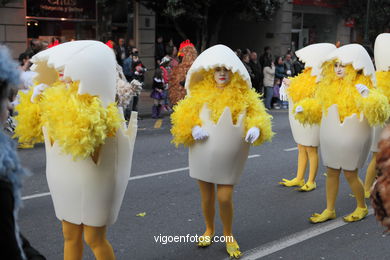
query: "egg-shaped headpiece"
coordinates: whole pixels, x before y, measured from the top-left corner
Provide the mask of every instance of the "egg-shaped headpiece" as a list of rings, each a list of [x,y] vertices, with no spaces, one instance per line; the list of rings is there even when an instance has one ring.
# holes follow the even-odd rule
[[[336,47],[334,44],[326,43],[318,43],[310,45],[309,45],[295,52],[295,53],[299,60],[303,62],[305,64],[305,68],[312,68],[311,76],[316,76],[318,81],[318,77],[321,73],[321,66],[326,57],[326,55],[330,53],[336,49]]]
[[[377,71],[389,71],[390,69],[390,33],[383,33],[379,35],[378,35],[375,42],[374,50],[375,62]]]
[[[187,74],[185,85],[186,90],[188,95],[190,95],[191,86],[192,86],[203,80],[204,74],[204,70],[208,71],[215,68],[220,67],[224,67],[229,70],[233,73],[238,73],[243,79],[247,84],[249,89],[252,86],[249,74],[247,70],[242,62],[232,50],[228,47],[224,45],[216,45],[207,49],[199,55],[192,65]]]
[[[365,49],[361,45],[357,44],[348,44],[336,49],[328,55],[324,61],[330,61],[336,59],[340,61],[343,65],[347,65],[351,64],[356,71],[362,70],[364,75],[371,77],[372,82],[375,84],[376,81],[375,76],[375,69],[373,65],[372,61],[369,55]]]
[[[58,72],[63,73],[64,78],[69,78],[73,81],[79,81],[79,85],[78,94],[87,94],[99,96],[104,106],[115,101],[116,85],[116,61],[114,53],[109,47],[102,43],[97,41],[86,40],[84,41],[76,41],[64,43],[41,52],[32,57],[33,64],[32,69],[38,73],[35,79],[38,83],[43,83],[50,85],[58,79]]]

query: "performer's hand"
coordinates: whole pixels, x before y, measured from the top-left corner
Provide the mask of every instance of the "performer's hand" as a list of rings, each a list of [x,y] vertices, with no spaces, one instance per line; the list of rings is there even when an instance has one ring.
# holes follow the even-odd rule
[[[258,139],[260,135],[260,131],[259,128],[255,127],[253,127],[249,129],[245,138],[245,141],[252,144],[253,143]]]
[[[304,111],[303,107],[301,106],[297,106],[295,110],[296,113],[300,113]]]
[[[358,91],[363,97],[367,97],[369,95],[369,91],[368,87],[363,84],[356,84],[355,86]]]
[[[31,97],[31,102],[34,103],[35,103],[35,98],[41,94],[48,86],[45,84],[40,84],[36,86],[35,86],[33,90],[33,93]]]
[[[198,126],[194,126],[196,127],[193,127],[192,131],[192,135],[195,140],[203,140],[207,138],[208,138],[209,135],[206,130],[205,131],[202,127]]]

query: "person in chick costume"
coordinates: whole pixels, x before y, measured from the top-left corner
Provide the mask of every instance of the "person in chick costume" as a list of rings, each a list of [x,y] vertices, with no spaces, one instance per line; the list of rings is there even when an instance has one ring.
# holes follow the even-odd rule
[[[271,139],[273,135],[271,128],[271,116],[267,114],[258,94],[252,89],[249,74],[242,63],[230,48],[223,45],[216,45],[204,51],[195,61],[188,72],[185,85],[188,95],[177,104],[171,117],[173,141],[176,145],[182,144],[189,147],[189,158],[190,176],[198,180],[201,194],[203,212],[206,226],[206,230],[200,238],[198,245],[202,247],[209,246],[215,233],[214,223],[215,211],[215,185],[217,185],[217,196],[219,203],[224,236],[233,236],[232,230],[233,208],[232,198],[234,185],[237,184],[242,173],[245,162],[248,156],[250,144],[259,145]],[[241,255],[237,240],[226,242],[226,248],[229,255],[237,258]]]
[[[57,218],[62,221],[64,240],[64,260],[82,259],[83,247],[82,236],[98,260],[108,260],[115,259],[112,247],[106,238],[107,226],[114,223],[117,219],[130,174],[133,148],[137,130],[136,113],[132,114],[128,129],[125,125],[122,111],[118,109],[115,103],[116,85],[116,60],[113,52],[103,43],[95,41],[75,41],[55,46],[32,57],[33,68],[38,73],[35,82],[47,85],[45,89],[35,88],[21,95],[21,102],[17,107],[18,112],[16,134],[20,142],[30,147],[35,143],[44,140],[46,149],[46,175]]]
[[[384,33],[377,36],[375,43],[374,50],[376,70],[377,87],[387,98],[390,104],[390,52],[389,48],[390,44],[390,33]],[[378,144],[380,135],[384,127],[378,126],[373,127],[373,139],[371,149],[372,154],[372,158],[369,165],[367,169],[365,181],[364,185],[365,193],[365,197],[368,198],[370,197],[370,191],[373,184],[376,176],[376,157],[378,150]]]
[[[193,44],[188,40],[186,40],[180,44],[178,55],[181,59],[181,63],[173,68],[171,77],[169,83],[169,98],[173,107],[175,105],[186,96],[186,91],[184,87],[184,83],[186,78],[187,73],[197,56],[197,52]]]
[[[298,191],[311,191],[316,188],[316,184],[315,180],[318,168],[318,148],[320,139],[319,136],[319,125],[305,126],[300,123],[294,118],[294,114],[292,110],[294,104],[306,98],[314,97],[315,92],[319,76],[321,72],[320,67],[324,56],[336,49],[335,45],[328,43],[320,43],[310,45],[297,51],[296,55],[301,61],[305,63],[305,68],[303,72],[296,76],[290,79],[284,80],[284,84],[287,88],[282,87],[280,91],[280,96],[283,101],[289,101],[289,117],[290,125],[294,140],[297,144],[298,148],[298,160],[296,177],[290,180],[284,179],[279,183],[285,186],[299,186]],[[308,159],[310,164],[309,171],[309,176],[306,184],[304,178]]]
[[[313,224],[336,218],[335,206],[339,185],[340,174],[343,169],[346,178],[357,201],[357,207],[354,212],[344,217],[344,221],[351,222],[361,220],[369,213],[365,202],[363,185],[358,176],[358,169],[362,167],[367,157],[371,139],[371,130],[370,126],[383,124],[388,117],[389,109],[388,99],[374,88],[375,80],[375,71],[371,60],[368,54],[362,46],[357,44],[349,44],[335,50],[329,54],[322,65],[321,80],[318,84],[314,98],[306,98],[295,104],[296,119],[303,124],[320,124],[320,149],[324,164],[327,168],[326,191],[327,207],[321,214],[316,213],[309,219]]]

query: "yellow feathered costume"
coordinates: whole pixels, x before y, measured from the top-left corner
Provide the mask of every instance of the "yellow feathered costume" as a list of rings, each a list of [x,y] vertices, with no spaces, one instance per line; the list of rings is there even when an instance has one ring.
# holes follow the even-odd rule
[[[204,71],[204,79],[197,84],[191,87],[190,95],[188,95],[174,107],[174,112],[171,116],[172,126],[171,132],[173,136],[173,142],[177,145],[181,144],[188,146],[194,143],[192,135],[192,128],[197,125],[201,126],[202,124],[199,114],[202,108],[206,103],[211,112],[211,120],[216,124],[225,108],[229,107],[232,115],[233,123],[237,123],[236,122],[240,113],[246,112],[245,121],[245,133],[252,127],[258,127],[260,130],[260,136],[253,145],[259,145],[266,141],[270,141],[274,133],[271,131],[271,122],[272,116],[267,114],[264,106],[260,99],[259,95],[252,89],[248,88],[247,83],[242,79],[238,73],[234,73],[230,81],[227,86],[221,89],[216,87],[214,79],[214,70]]]
[[[22,147],[31,147],[36,143],[43,142],[42,126],[46,127],[51,139],[58,143],[64,153],[72,155],[74,159],[79,158],[85,158],[93,154],[98,147],[104,144],[106,138],[110,136],[114,136],[122,122],[120,115],[115,103],[111,103],[105,109],[98,97],[87,94],[80,95],[77,93],[78,89],[78,82],[73,82],[69,84],[59,81],[57,81],[49,87],[35,99],[35,103],[31,103],[31,97],[33,93],[33,87],[28,92],[20,94],[20,103],[16,108],[18,114],[16,117],[17,124],[14,137],[18,137]]]
[[[294,104],[294,112],[297,106],[302,106],[304,112],[297,113],[295,117],[303,124],[320,124],[323,111],[327,113],[328,108],[334,104],[337,104],[341,124],[347,116],[348,117],[355,113],[358,114],[363,113],[371,126],[382,124],[386,121],[389,116],[389,104],[386,97],[379,92],[373,85],[370,77],[363,74],[359,71],[355,71],[352,65],[347,65],[345,69],[345,78],[338,78],[334,71],[334,60],[326,62],[323,66],[322,75],[324,76],[318,84],[316,93],[313,98],[306,98]],[[370,90],[368,97],[363,97],[358,91],[355,86],[357,84],[362,84],[367,86]]]
[[[290,85],[287,90],[288,94],[288,95],[292,100],[294,104],[306,98],[310,98],[314,97],[316,89],[316,76],[312,76],[312,68],[305,68],[303,72],[296,76],[292,78],[291,79]]]

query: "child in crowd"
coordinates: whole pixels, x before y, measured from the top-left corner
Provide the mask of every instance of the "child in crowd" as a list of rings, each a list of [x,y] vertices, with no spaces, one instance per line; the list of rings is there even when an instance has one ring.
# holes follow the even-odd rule
[[[163,76],[162,70],[160,68],[156,68],[155,71],[152,88],[153,90],[150,96],[154,101],[154,103],[152,109],[152,118],[158,118],[160,117],[161,107],[161,103],[163,99],[164,101],[164,94],[165,82]]]

